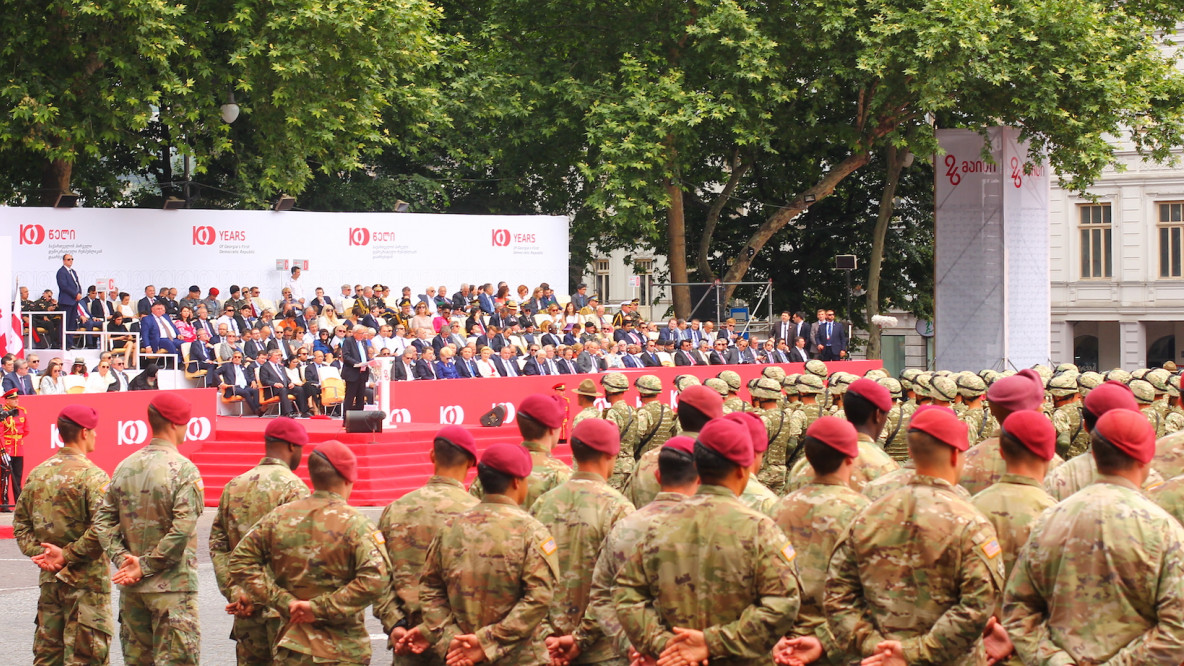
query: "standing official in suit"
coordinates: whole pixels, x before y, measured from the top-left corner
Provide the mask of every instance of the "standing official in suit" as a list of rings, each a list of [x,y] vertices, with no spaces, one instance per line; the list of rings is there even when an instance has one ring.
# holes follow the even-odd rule
[[[818,347],[821,360],[826,361],[839,360],[846,357],[847,338],[845,326],[841,323],[835,321],[835,314],[833,310],[826,310],[826,321],[818,325]]]
[[[341,342],[342,359],[341,376],[346,385],[345,400],[343,404],[343,411],[360,410],[364,409],[366,385],[370,375],[370,370],[368,366],[356,367],[369,361],[364,340],[366,333],[362,327],[355,327],[352,338]]]
[[[84,292],[79,278],[73,267],[74,258],[72,254],[64,254],[63,259],[63,265],[57,270],[56,279],[59,291],[58,300],[58,305],[65,313],[65,321],[68,331],[77,330],[78,320],[77,305],[84,297]]]
[[[783,311],[780,315],[780,319],[772,328],[772,336],[774,340],[778,342],[782,340],[791,341],[798,335],[797,331],[797,323],[795,323],[795,318],[791,318],[790,311]]]
[[[147,285],[145,288],[145,296],[137,302],[137,313],[142,317],[149,316],[152,312],[152,308],[158,301],[154,285]]]

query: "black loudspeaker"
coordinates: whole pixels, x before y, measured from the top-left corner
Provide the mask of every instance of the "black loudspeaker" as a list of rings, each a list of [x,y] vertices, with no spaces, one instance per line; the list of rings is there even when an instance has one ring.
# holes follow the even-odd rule
[[[371,411],[351,410],[345,412],[344,421],[345,431],[349,433],[379,433],[383,432],[383,423],[387,417],[384,411]]]
[[[856,255],[836,255],[835,260],[835,268],[842,270],[855,270],[857,267]]]
[[[480,416],[479,421],[482,426],[487,427],[498,427],[502,425],[506,417],[507,411],[504,405],[499,404],[487,412]]]
[[[713,284],[693,284],[689,286],[692,308],[703,299],[701,304],[692,312],[691,318],[697,318],[706,321],[718,321],[720,314],[718,308],[718,293]],[[727,312],[722,317],[727,318]],[[706,291],[707,297],[703,298]]]

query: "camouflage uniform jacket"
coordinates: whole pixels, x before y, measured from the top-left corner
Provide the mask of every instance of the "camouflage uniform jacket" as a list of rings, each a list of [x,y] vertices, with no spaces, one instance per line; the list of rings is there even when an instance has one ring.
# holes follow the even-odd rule
[[[54,455],[35,467],[29,474],[17,502],[13,522],[14,536],[23,555],[30,557],[44,553],[41,543],[50,543],[61,548],[66,564],[60,572],[39,571],[39,584],[62,581],[76,588],[109,594],[111,585],[108,564],[93,527],[94,520],[103,502],[109,478],[105,472],[94,464],[84,455],[72,448],[62,448]]]
[[[800,603],[800,583],[793,562],[796,552],[772,519],[743,506],[729,489],[703,484],[696,495],[670,508],[659,521],[652,522],[621,570],[612,596],[619,620],[635,649],[652,657],[660,654],[673,634],[673,626],[703,630],[712,666],[743,666],[767,664],[772,646],[793,625]]]
[[[758,479],[766,486],[775,492],[779,491],[785,483],[787,469],[785,463],[787,452],[786,448],[790,438],[789,424],[792,418],[791,414],[782,409],[773,408],[757,412],[765,426],[768,448],[765,454],[761,468],[758,473]]]
[[[867,499],[847,486],[827,481],[816,481],[780,499],[774,509],[773,517],[791,542],[797,544],[798,552],[796,563],[803,586],[801,608],[790,634],[794,636],[814,635],[821,641],[830,663],[843,663],[839,647],[835,644],[827,626],[823,606],[824,583],[831,554],[840,538],[859,512],[870,503]]]
[[[816,420],[826,414],[826,409],[818,403],[804,404],[790,415],[788,427],[789,432],[786,444],[786,455],[793,459],[786,459],[784,463],[788,466],[794,466],[798,460],[804,460],[803,447],[799,446],[806,429]]]
[[[1156,442],[1156,454],[1151,464],[1154,469],[1159,472],[1164,479],[1171,479],[1184,473],[1184,433],[1169,435]]]
[[[850,487],[854,490],[862,493],[865,486],[876,479],[900,468],[867,434],[858,433],[859,454],[855,459],[850,479]],[[814,470],[803,456],[791,471],[785,489],[786,494],[805,486],[814,479]]]
[[[421,579],[420,597],[423,619],[421,629],[442,658],[450,641],[458,635],[475,633],[489,663],[501,666],[542,666],[549,663],[543,632],[559,578],[556,543],[546,528],[504,495],[489,495],[478,505],[456,516],[431,544]]]
[[[1056,453],[1067,460],[1082,454],[1090,448],[1090,433],[1084,428],[1081,402],[1071,402],[1058,407],[1052,417],[1052,422],[1057,432]]]
[[[755,411],[752,406],[737,395],[733,394],[723,400],[723,413]]]
[[[618,573],[643,537],[648,526],[671,508],[687,498],[682,494],[670,492],[659,492],[652,501],[619,520],[613,527],[604,543],[594,569],[588,605],[582,627],[590,621],[597,623],[619,657],[627,657],[630,643],[622,628],[612,601],[612,590],[615,585]],[[585,641],[583,632],[577,628],[576,641]]]
[[[526,441],[521,443],[530,453],[533,465],[532,471],[527,480],[528,484],[528,495],[522,507],[527,511],[542,494],[560,485],[568,480],[572,473],[571,467],[552,456],[550,450],[538,442]],[[475,479],[470,487],[470,493],[478,499],[483,498],[484,493],[479,480]]]
[[[1166,424],[1165,419],[1153,406],[1149,406],[1141,410],[1148,421],[1154,428],[1156,439],[1166,436]]]
[[[1044,483],[1045,490],[1055,501],[1060,502],[1089,485],[1093,484],[1099,477],[1097,470],[1096,462],[1091,449],[1049,472]],[[1165,478],[1153,468],[1149,473],[1147,478],[1142,487],[1146,492],[1163,484]]]
[[[1042,512],[1057,502],[1043,488],[1041,483],[1029,477],[1007,473],[996,483],[974,497],[972,503],[994,526],[1002,552],[1005,574],[1009,577],[1019,552],[1028,539],[1032,524]]]
[[[660,486],[655,475],[658,470],[658,458],[662,449],[658,448],[645,453],[638,462],[625,487],[622,492],[635,507],[639,508],[651,502],[660,491]],[[698,437],[698,432],[692,431],[685,431],[680,434],[694,439]]]
[[[1032,528],[1032,536],[1019,557],[1006,590],[1002,620],[1024,663],[1059,664],[1176,664],[1184,662],[1184,590],[1179,581],[1184,566],[1184,528],[1125,479],[1104,475],[1093,484],[1045,512]]]
[[[432,476],[424,486],[389,504],[382,513],[378,526],[384,537],[391,567],[391,589],[382,602],[375,605],[374,612],[388,635],[401,620],[405,620],[408,628],[416,626],[422,622],[418,598],[419,580],[430,544],[454,517],[478,504],[478,500],[467,493],[461,481],[441,476]]]
[[[1168,407],[1165,417],[1165,436],[1184,430],[1184,411],[1179,407],[1173,405]]]
[[[969,444],[972,446],[984,440],[991,432],[988,428],[988,415],[986,411],[982,406],[972,408],[964,408],[959,414],[959,419],[963,421],[968,427],[968,434]],[[907,452],[907,440],[905,447]]]
[[[767,516],[772,517],[773,508],[780,497],[759,481],[757,477],[750,474],[748,481],[739,498],[742,504]]]
[[[873,503],[857,516],[832,555],[825,584],[824,603],[828,624],[838,644],[848,651],[867,658],[883,640],[901,640],[906,662],[922,664],[985,663],[985,655],[977,643],[994,609],[1004,581],[1002,559],[993,526],[970,503],[960,498],[947,481],[917,474],[908,485]]]
[[[379,599],[390,584],[389,571],[382,535],[366,517],[335,493],[317,490],[310,496],[278,507],[262,519],[245,535],[231,555],[229,569],[232,584],[241,587],[255,603],[270,605],[286,619],[290,602],[298,600],[310,600],[315,622],[289,625],[275,646],[326,661],[368,663],[371,653],[369,634],[365,626],[364,609]]]
[[[998,481],[1006,472],[1006,467],[1000,452],[999,433],[997,430],[990,438],[970,448],[965,454],[965,462],[959,483],[973,496],[981,492]],[[1058,454],[1054,456],[1048,467],[1050,473],[1065,462]]]
[[[1159,485],[1147,493],[1150,498],[1184,525],[1184,475],[1173,478]]]
[[[121,566],[126,555],[139,556],[143,577],[141,581],[123,589],[134,592],[197,592],[196,523],[204,508],[203,485],[197,468],[170,443],[154,438],[148,445],[130,455],[117,466],[103,504],[95,519],[95,531],[104,550],[116,566]]]
[[[624,486],[636,464],[633,454],[640,441],[641,425],[639,417],[639,411],[628,405],[625,401],[621,400],[614,403],[604,411],[603,418],[616,424],[619,430],[621,447],[616,459],[612,476],[609,480],[609,485],[616,490],[621,490]]]
[[[892,459],[902,464],[909,459],[907,440],[908,425],[916,406],[910,402],[900,402],[888,414],[888,420],[877,441],[877,442]]]
[[[637,411],[640,427],[641,456],[652,449],[660,449],[663,444],[677,433],[677,421],[675,417],[675,411],[660,401],[653,401],[643,405]]]
[[[546,526],[555,539],[560,571],[549,618],[550,628],[560,635],[577,635],[580,639],[581,654],[575,663],[594,663],[616,657],[613,648],[593,618],[585,613],[589,602],[593,571],[605,540],[616,523],[633,512],[633,506],[617,491],[608,486],[604,479],[597,474],[577,471],[568,482],[538,498],[531,510],[532,515]]]
[[[593,405],[582,409],[573,419],[571,426],[572,428],[583,420],[589,418],[601,418],[601,411]]]
[[[217,583],[224,597],[232,601],[237,601],[241,590],[232,590],[229,581],[229,562],[231,553],[251,527],[275,508],[286,503],[309,496],[309,490],[303,481],[292,472],[286,462],[265,456],[255,467],[229,481],[224,488],[219,502],[219,506],[210,531],[209,549]]]
[[[874,502],[897,489],[907,486],[916,475],[914,461],[910,459],[899,469],[884,475],[870,482],[864,487],[862,492],[869,502]],[[955,485],[952,490],[967,502],[971,502],[972,497],[961,485]]]

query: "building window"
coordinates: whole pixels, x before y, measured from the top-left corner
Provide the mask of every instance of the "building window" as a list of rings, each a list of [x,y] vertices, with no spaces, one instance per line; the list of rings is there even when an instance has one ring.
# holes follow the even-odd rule
[[[640,302],[645,305],[652,304],[653,263],[653,259],[639,259],[634,262],[636,276],[638,285]]]
[[[1161,278],[1177,278],[1182,277],[1182,237],[1184,237],[1184,202],[1159,203],[1159,257],[1160,269],[1159,274]]]
[[[1080,205],[1081,279],[1112,278],[1111,229],[1111,204],[1101,204],[1099,205]]]
[[[594,261],[595,269],[595,282],[596,292],[599,298],[601,304],[606,304],[611,302],[609,286],[610,282],[610,263],[608,259],[598,259]]]

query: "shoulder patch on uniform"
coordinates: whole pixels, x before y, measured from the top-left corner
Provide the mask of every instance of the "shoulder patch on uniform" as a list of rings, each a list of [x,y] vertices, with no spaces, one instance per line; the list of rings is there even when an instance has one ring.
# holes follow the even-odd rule
[[[107,492],[110,486],[110,482],[106,482],[108,483],[103,484],[101,488],[100,489],[100,494],[101,494],[105,495]]]
[[[1158,481],[1154,483],[1145,487],[1144,490],[1149,491],[1157,488],[1164,485],[1165,481]]]
[[[193,482],[199,493],[204,493],[204,484],[202,479],[198,478]]]
[[[792,544],[787,542],[784,546],[780,551],[780,554],[784,557],[787,562],[792,563],[796,556],[796,552]]]
[[[1001,552],[1001,548],[996,539],[991,539],[980,546],[984,554],[988,559],[992,559],[998,556]]]
[[[385,545],[385,538],[382,532],[378,530],[376,530],[371,533],[371,537],[377,545]]]
[[[557,549],[556,543],[553,537],[551,537],[541,543],[539,547],[546,556],[549,556],[555,553]]]

